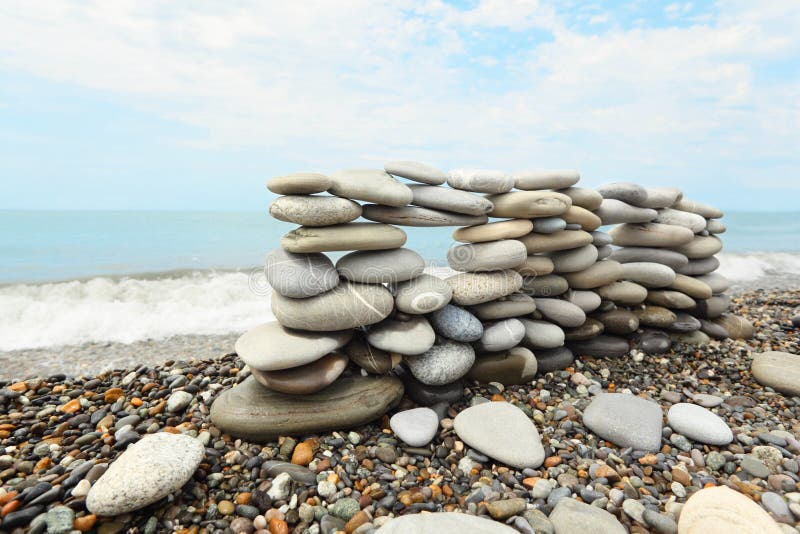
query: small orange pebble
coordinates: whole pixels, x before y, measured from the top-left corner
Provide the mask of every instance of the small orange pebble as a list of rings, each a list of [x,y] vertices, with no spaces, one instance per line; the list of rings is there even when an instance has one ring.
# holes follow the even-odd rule
[[[339,477],[337,473],[333,472],[327,476],[327,481],[336,484],[339,482]]]
[[[109,388],[104,394],[104,402],[107,404],[111,404],[115,402],[120,398],[124,396],[124,391],[120,388]]]
[[[585,470],[581,469],[579,470],[578,471],[578,477],[581,478],[588,478],[589,475],[588,474]]]
[[[63,393],[66,389],[66,388],[63,384],[59,384],[59,385],[54,386],[52,391],[54,394],[58,394]]]
[[[658,461],[658,460],[657,456],[651,453],[649,453],[644,456],[637,461],[642,465],[655,465]]]
[[[16,382],[7,388],[11,390],[20,393],[25,393],[28,389],[27,384],[24,382]]]
[[[559,456],[552,456],[547,458],[546,458],[544,462],[544,466],[547,468],[554,467],[562,463],[562,458]]]
[[[47,469],[52,465],[52,461],[49,457],[45,457],[38,461],[36,465],[34,467],[33,472],[36,473],[42,470]]]
[[[276,518],[274,518],[269,521],[268,526],[270,534],[288,534],[289,532],[288,524],[284,521]]]
[[[505,397],[502,396],[504,395],[498,394],[493,394],[491,398],[491,401],[496,402],[504,402],[506,401]]]
[[[85,516],[81,517],[75,519],[73,523],[73,529],[83,532],[87,532],[91,530],[94,526],[98,517],[94,514],[90,514]]]
[[[148,409],[148,414],[151,416],[157,415],[163,412],[166,406],[166,401],[163,400],[154,406],[153,406]]]
[[[0,510],[0,517],[4,517],[9,514],[17,510],[21,505],[21,501],[17,500],[12,500],[3,506]]]
[[[12,491],[4,495],[0,496],[0,506],[4,506],[9,502],[13,500],[18,494],[18,492],[16,491]]]
[[[7,430],[0,430],[0,439],[6,439],[10,437],[11,436],[11,432]]]
[[[247,492],[245,492],[237,494],[235,500],[237,504],[244,505],[248,505],[250,501],[251,497],[251,493]]]
[[[148,392],[155,387],[156,387],[156,383],[155,382],[151,382],[149,383],[144,385],[141,389],[142,393],[144,394]]]
[[[73,399],[68,402],[58,409],[63,413],[71,414],[76,412],[80,410],[81,406],[79,399]]]
[[[138,407],[142,406],[143,402],[143,401],[141,398],[135,397],[133,398],[132,398],[130,402],[132,406],[137,407]]]
[[[613,382],[608,384],[607,389],[608,391],[612,391],[615,390],[616,386]]]
[[[539,477],[529,477],[524,479],[523,479],[522,483],[526,488],[531,489],[535,486],[536,482],[541,478]]]
[[[165,432],[173,434],[181,434],[180,430],[179,430],[176,428],[171,426],[167,426],[162,430]]]
[[[450,487],[449,485],[444,485],[442,488],[442,492],[445,496],[449,498],[453,496],[453,491]]]
[[[292,454],[291,463],[306,466],[313,460],[314,454],[314,449],[311,440],[306,440],[296,446]]]
[[[715,487],[715,484],[710,482],[709,482],[705,484],[704,484],[703,488],[708,488]]]

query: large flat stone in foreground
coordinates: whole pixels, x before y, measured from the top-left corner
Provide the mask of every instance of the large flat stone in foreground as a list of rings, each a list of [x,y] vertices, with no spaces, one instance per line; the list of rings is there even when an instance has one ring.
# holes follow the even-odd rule
[[[212,405],[210,417],[213,423],[223,431],[234,436],[257,442],[267,442],[286,435],[298,436],[310,433],[349,429],[369,422],[383,415],[401,399],[404,389],[400,379],[390,376],[376,377],[347,377],[339,379],[328,388],[310,395],[291,395],[271,391],[258,384],[252,376],[237,386],[222,393]]]
[[[496,522],[490,519],[462,513],[446,512],[426,514],[409,514],[391,520],[378,530],[378,534],[407,534],[411,533],[420,534],[516,534],[518,531],[502,523]]]

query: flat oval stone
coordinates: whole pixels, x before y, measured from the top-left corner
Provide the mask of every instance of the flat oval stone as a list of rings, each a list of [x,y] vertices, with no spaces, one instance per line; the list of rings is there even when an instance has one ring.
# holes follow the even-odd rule
[[[444,184],[447,178],[446,173],[430,165],[423,163],[411,161],[390,161],[385,164],[384,168],[386,172],[392,175],[404,178],[425,184],[438,185]]]
[[[564,277],[557,275],[534,276],[536,277],[526,276],[523,280],[523,284],[522,289],[528,294],[534,297],[553,297],[563,294],[569,290],[569,285],[567,281]]]
[[[730,288],[731,284],[730,280],[718,273],[714,272],[697,276],[696,279],[704,283],[710,287],[714,295],[718,295],[724,292]]]
[[[675,431],[694,441],[711,445],[723,446],[733,442],[733,433],[724,420],[706,408],[691,403],[678,403],[669,408],[667,415],[667,420],[670,427]]]
[[[626,355],[630,349],[628,342],[625,338],[603,334],[590,339],[578,341],[570,341],[568,345],[571,350],[576,354],[581,355],[587,355],[600,358],[610,357],[611,358],[620,357]]]
[[[305,395],[315,393],[322,390],[330,385],[340,376],[347,366],[349,359],[344,354],[336,353],[331,353],[311,363],[298,367],[277,371],[262,371],[255,369],[251,369],[252,374],[259,383],[271,390],[294,395]]]
[[[569,329],[565,331],[565,341],[583,341],[591,339],[598,336],[604,332],[605,328],[603,323],[590,317],[589,316],[583,324],[575,328]]]
[[[267,187],[271,192],[281,195],[300,195],[318,193],[328,190],[332,184],[332,180],[328,177],[322,174],[316,173],[297,173],[271,178],[267,183]]]
[[[564,344],[565,336],[564,331],[558,326],[548,322],[528,319],[520,319],[526,330],[525,336],[522,341],[523,346],[535,351],[538,349],[548,349],[560,347]]]
[[[501,270],[514,268],[525,262],[527,258],[527,251],[525,246],[519,241],[511,239],[480,243],[459,245],[450,248],[447,253],[448,266],[457,271],[476,272]]]
[[[554,269],[553,261],[549,257],[540,255],[528,255],[525,261],[514,269],[524,277],[533,277],[545,275],[552,273]]]
[[[393,354],[374,347],[369,344],[361,334],[356,334],[352,339],[343,349],[352,362],[369,373],[381,375],[386,374],[399,365],[402,360],[402,356],[398,354]]]
[[[528,170],[513,173],[514,183],[514,187],[521,190],[532,190],[561,189],[570,187],[576,184],[580,178],[579,172],[574,170]]]
[[[613,243],[613,240],[609,234],[605,232],[597,231],[592,231],[591,234],[593,239],[592,244],[599,247],[610,245]]]
[[[527,315],[534,312],[536,308],[533,298],[527,295],[520,293],[515,293],[505,297],[470,307],[470,309],[480,320],[496,320]]]
[[[613,239],[615,245],[627,247],[661,247],[668,248],[679,247],[692,241],[694,234],[687,228],[656,223],[649,223],[633,224],[627,223],[615,227],[609,232]]]
[[[524,236],[520,239],[526,247],[529,254],[557,251],[571,249],[587,245],[592,243],[593,239],[590,233],[580,230],[565,230],[549,234],[533,233]]]
[[[423,316],[413,316],[405,320],[401,320],[396,317],[377,324],[370,329],[367,334],[367,340],[371,346],[390,352],[408,355],[425,353],[433,346],[436,336],[428,321]]]
[[[682,198],[683,194],[679,189],[667,187],[659,187],[657,188],[647,188],[645,200],[636,204],[640,207],[656,209],[667,208],[671,206],[681,198]]]
[[[281,241],[281,247],[288,252],[299,253],[307,253],[331,251],[370,250],[378,250],[398,248],[405,244],[407,237],[403,230],[386,224],[353,222],[344,224],[322,227],[300,227],[284,235]]]
[[[656,263],[644,262],[631,262],[621,264],[622,268],[622,278],[638,284],[647,288],[659,288],[669,286],[675,282],[676,278],[675,272],[668,266]]]
[[[612,260],[607,260],[596,263],[583,271],[563,274],[568,282],[570,287],[576,289],[593,289],[610,284],[622,278],[623,269],[622,265]]]
[[[693,240],[688,243],[675,248],[676,251],[683,254],[690,259],[701,259],[710,257],[721,251],[723,247],[721,240],[714,236],[695,236]]]
[[[448,174],[447,182],[452,188],[490,194],[504,193],[511,190],[514,186],[514,178],[510,175],[502,171],[495,170],[475,169],[467,169],[462,168],[450,170]]]
[[[627,534],[627,529],[619,522],[615,516],[600,507],[587,504],[568,497],[559,500],[548,518],[558,534],[578,533],[595,534]]]
[[[490,353],[484,353],[477,356],[474,364],[469,373],[468,377],[481,383],[497,382],[507,386],[528,383],[533,379],[537,371],[537,359],[531,351],[523,347],[515,347],[506,351]]]
[[[507,402],[489,402],[467,408],[458,414],[453,421],[453,427],[459,438],[471,447],[492,458],[512,467],[536,469],[544,462],[544,451],[539,434],[533,423],[523,411]]]
[[[340,431],[359,426],[379,418],[400,401],[403,394],[403,383],[395,376],[365,377],[356,376],[340,378],[324,390],[308,395],[289,395],[269,390],[260,385],[253,377],[247,378],[240,384],[220,394],[212,405],[210,416],[214,425],[224,432],[240,438],[260,443],[270,442],[281,436],[297,436],[334,430]]]
[[[480,225],[486,223],[489,218],[485,215],[469,215],[415,206],[394,207],[371,204],[363,205],[363,218],[383,223],[417,227],[435,227]]]
[[[460,513],[438,512],[440,513],[412,514],[404,515],[391,520],[378,529],[378,534],[406,534],[410,533],[429,534],[437,533],[446,534],[452,533],[469,534],[517,534],[516,530],[499,522],[482,517]]]
[[[558,217],[545,217],[532,220],[532,231],[538,233],[549,234],[565,230],[567,226],[567,222],[565,219]]]
[[[723,212],[717,208],[682,198],[675,203],[672,207],[675,209],[689,212],[697,214],[709,219],[718,219],[723,217]]]
[[[707,299],[711,298],[713,293],[711,288],[701,280],[685,275],[677,274],[669,287],[675,291],[679,291],[695,299]]]
[[[583,208],[592,211],[596,210],[601,205],[603,198],[598,192],[592,189],[576,187],[568,187],[570,188],[559,189],[558,192],[567,196],[572,200],[572,204]]]
[[[696,304],[695,300],[682,292],[671,290],[649,290],[647,293],[647,303],[672,309],[686,309],[693,308]]]
[[[641,309],[632,310],[638,316],[641,326],[649,326],[657,328],[669,328],[677,319],[675,313],[668,309],[658,306],[648,305]]]
[[[331,175],[332,184],[328,191],[334,195],[350,199],[361,200],[373,203],[399,207],[410,204],[412,199],[412,193],[408,186],[400,182],[382,170],[366,169],[350,169],[337,172]]]
[[[563,327],[576,327],[582,325],[586,318],[585,312],[577,306],[565,300],[550,298],[534,298],[537,310],[547,319]]]
[[[616,199],[631,204],[637,205],[646,201],[647,195],[647,191],[640,185],[627,182],[614,182],[598,187],[597,191],[602,195],[604,199]]]
[[[586,313],[589,313],[597,309],[601,304],[601,297],[596,291],[571,290],[565,295],[565,299],[578,307]]]
[[[665,224],[681,226],[689,229],[694,233],[702,232],[706,226],[706,219],[699,215],[692,213],[669,208],[658,210],[658,214],[654,222]]]
[[[694,330],[692,331],[678,331],[669,333],[670,337],[674,342],[692,346],[701,346],[709,344],[711,338],[699,330]]]
[[[205,455],[204,447],[198,440],[186,435],[159,432],[142,437],[138,442],[132,444],[112,463],[101,477],[92,486],[86,498],[86,507],[92,513],[103,516],[116,516],[135,511],[155,502],[177,491],[189,481]]]
[[[656,210],[636,207],[619,200],[613,199],[604,199],[599,208],[595,209],[595,214],[599,217],[603,225],[609,225],[625,223],[645,223],[650,222],[656,219],[659,213]]]
[[[664,249],[647,247],[625,247],[617,249],[611,254],[610,258],[620,263],[643,262],[657,263],[662,264],[676,270],[686,266],[689,262],[688,258],[684,255],[674,251]]]
[[[409,248],[397,248],[399,249],[368,251],[355,251],[341,257],[336,264],[337,271],[343,278],[355,282],[375,284],[404,282],[421,275],[425,267],[425,262],[419,254]]]
[[[445,339],[441,344],[435,345],[423,354],[407,356],[406,361],[411,372],[415,378],[424,384],[437,386],[447,384],[456,381],[467,374],[474,363],[475,355],[473,348],[468,344]]]
[[[436,276],[423,273],[412,279],[398,284],[395,289],[395,305],[398,311],[409,314],[425,314],[433,312],[442,308],[449,303],[452,297],[452,289],[446,281]]]
[[[409,398],[419,405],[424,406],[431,406],[440,403],[444,403],[451,404],[460,400],[464,394],[463,384],[461,380],[439,386],[427,385],[419,381],[403,366],[399,366],[394,371],[402,380],[405,386],[405,390]]]
[[[639,326],[639,320],[637,316],[629,310],[619,308],[597,314],[593,317],[604,325],[604,332],[609,334],[620,335],[627,335],[636,331]]]
[[[548,191],[516,191],[489,196],[488,199],[494,206],[490,213],[491,217],[529,219],[539,217],[548,217],[562,215],[572,204],[571,199],[565,195]]]
[[[290,299],[282,296],[274,291],[272,295],[272,311],[279,322],[285,327],[315,331],[332,331],[349,329],[376,323],[386,318],[392,312],[394,300],[391,294],[384,286],[376,284],[364,284],[342,281],[337,287],[326,293],[305,299]]]
[[[429,444],[436,434],[439,426],[439,417],[435,411],[426,407],[421,407],[413,409],[402,411],[395,414],[390,418],[389,423],[390,427],[400,440],[413,447],[423,447]]]
[[[786,352],[774,351],[755,354],[751,366],[751,372],[758,383],[776,390],[788,395],[800,396],[800,356]]]
[[[358,218],[363,212],[361,206],[349,199],[330,196],[298,195],[280,196],[269,205],[269,212],[272,217],[279,220],[307,226],[327,226],[346,223]]]
[[[593,212],[578,206],[571,206],[561,217],[569,224],[577,224],[582,229],[590,232],[595,230],[603,224],[600,218]]]
[[[726,329],[725,328],[710,321],[709,320],[700,318],[699,320],[701,325],[701,331],[713,339],[724,339],[730,337]]]
[[[595,397],[583,412],[583,421],[587,428],[599,436],[621,447],[631,447],[636,450],[647,451],[657,451],[661,448],[662,428],[662,413],[660,405],[631,394],[613,393],[604,393]]]
[[[448,304],[444,307],[436,311],[429,316],[430,322],[435,331],[439,334],[454,341],[467,342],[477,341],[483,334],[483,326],[479,319],[464,308]]]
[[[646,288],[636,283],[628,281],[619,281],[599,287],[595,290],[603,299],[611,301],[618,305],[625,306],[631,306],[641,304],[647,298],[648,292]]]
[[[566,347],[560,347],[551,349],[537,350],[536,356],[539,375],[546,373],[564,369],[571,366],[574,361],[574,356],[571,350]]]
[[[281,248],[275,248],[267,254],[265,262],[265,275],[272,289],[284,296],[292,298],[302,298],[311,297],[330,290],[339,285],[339,276],[330,259],[322,253],[296,254],[286,251]]]
[[[352,332],[348,331],[318,333],[293,330],[284,327],[275,320],[258,326],[250,330],[238,338],[235,345],[235,351],[243,361],[253,369],[265,371],[274,371],[298,367],[313,362],[343,346],[352,338]]]
[[[705,230],[711,234],[720,234],[726,232],[726,226],[720,221],[712,219],[708,219]]]
[[[743,495],[725,486],[718,486],[701,489],[691,496],[682,508],[678,528],[679,534],[706,534],[716,532],[727,532],[739,534],[779,534],[783,532],[766,511],[751,500]]]
[[[719,260],[713,256],[707,258],[687,260],[687,264],[676,269],[676,273],[692,276],[702,275],[710,273],[718,269],[720,265]]]
[[[525,334],[525,328],[521,321],[515,318],[510,318],[494,323],[483,325],[483,334],[477,344],[477,349],[482,352],[498,352],[507,350],[517,346]]]
[[[669,335],[665,332],[658,330],[644,330],[636,339],[636,344],[637,348],[647,354],[663,354],[669,351],[672,344],[672,341]]]
[[[731,304],[729,295],[715,295],[708,299],[697,299],[695,308],[687,310],[691,313],[701,318],[712,319],[720,317],[730,309]]]
[[[598,257],[598,261],[603,261],[601,260],[609,259],[615,249],[609,245],[597,247]]]
[[[412,204],[423,207],[470,215],[481,216],[488,214],[493,208],[492,202],[482,196],[465,191],[449,188],[425,185],[409,185],[413,195]]]
[[[494,222],[456,229],[453,233],[453,239],[457,241],[469,243],[475,243],[484,242],[521,237],[531,232],[533,228],[533,224],[530,220],[522,219],[510,219],[512,220]]]
[[[555,272],[560,273],[575,272],[585,270],[594,264],[598,257],[598,252],[596,247],[590,244],[574,249],[563,251],[553,252],[548,255],[553,262]]]
[[[452,290],[454,302],[461,305],[474,305],[493,300],[517,292],[522,286],[522,276],[515,271],[509,270],[481,273],[464,273],[455,275],[446,279]]]

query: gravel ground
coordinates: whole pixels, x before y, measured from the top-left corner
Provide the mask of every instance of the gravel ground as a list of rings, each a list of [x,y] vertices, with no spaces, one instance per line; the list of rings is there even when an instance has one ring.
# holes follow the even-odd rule
[[[111,371],[92,378],[71,379],[63,375],[17,383],[0,382],[0,529],[8,531],[33,525],[30,531],[43,532],[48,510],[62,502],[71,510],[73,527],[81,531],[118,532],[268,532],[327,532],[337,529],[366,533],[392,516],[423,511],[463,511],[507,522],[522,532],[553,532],[547,516],[560,498],[577,498],[611,512],[630,532],[673,532],[682,505],[698,489],[711,485],[726,485],[760,503],[789,532],[795,532],[800,518],[800,442],[800,397],[787,397],[757,384],[749,373],[751,353],[772,349],[798,353],[798,332],[790,321],[800,307],[800,291],[742,293],[734,299],[735,311],[752,320],[758,332],[750,341],[715,341],[703,348],[679,346],[666,355],[649,356],[636,353],[620,359],[585,359],[566,370],[539,376],[531,385],[507,387],[496,385],[466,387],[464,399],[451,407],[430,447],[406,448],[388,429],[388,418],[349,432],[287,438],[263,446],[223,436],[208,420],[209,407],[218,393],[244,379],[248,374],[234,354],[215,359],[169,361],[155,368],[138,359],[133,371]],[[84,506],[85,491],[127,444],[144,434],[158,431],[181,432],[198,437],[206,446],[205,458],[189,483],[180,491],[137,512],[109,519],[89,515]],[[658,401],[664,410],[701,392],[725,399],[714,411],[731,426],[736,440],[722,448],[693,443],[665,427],[661,450],[653,455],[622,449],[597,438],[583,426],[581,413],[595,390],[629,391]],[[512,402],[532,417],[542,436],[547,460],[541,468],[518,470],[499,465],[463,444],[452,430],[452,419],[463,407],[486,400]],[[289,469],[297,481],[284,488],[271,488],[276,472],[286,468],[268,462],[291,459],[304,466]],[[166,398],[178,389],[193,395],[190,405],[176,413],[165,413]],[[112,432],[118,420],[132,416],[126,432]],[[413,407],[406,399],[396,410]]]

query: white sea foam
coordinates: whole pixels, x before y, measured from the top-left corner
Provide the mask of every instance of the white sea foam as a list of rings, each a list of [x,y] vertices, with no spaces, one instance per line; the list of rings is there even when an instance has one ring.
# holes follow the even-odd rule
[[[720,266],[718,272],[733,282],[748,285],[761,281],[766,282],[797,281],[800,276],[800,254],[780,252],[758,252],[754,253],[719,254]]]

